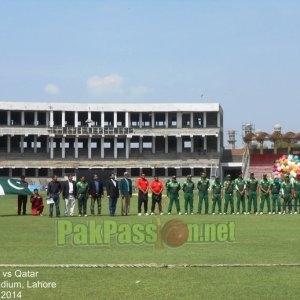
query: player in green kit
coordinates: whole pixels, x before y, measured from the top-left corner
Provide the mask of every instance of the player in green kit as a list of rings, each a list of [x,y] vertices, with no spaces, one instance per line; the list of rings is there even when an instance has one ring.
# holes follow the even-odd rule
[[[300,174],[297,174],[296,178],[293,183],[293,190],[294,206],[294,214],[297,214],[298,212],[298,202],[300,205]]]
[[[261,199],[260,208],[260,212],[261,216],[263,213],[265,200],[267,204],[268,214],[271,214],[270,199],[270,194],[271,186],[272,182],[267,178],[267,174],[263,174],[263,178],[262,179],[259,183],[260,193],[260,201]]]
[[[188,205],[190,209],[190,214],[193,215],[193,209],[194,193],[193,193],[195,186],[194,182],[191,180],[193,176],[189,175],[187,177],[187,180],[183,183],[182,188],[184,195],[185,205],[184,203],[185,209],[185,215],[189,214],[188,213]]]
[[[255,214],[258,214],[257,209],[257,202],[258,184],[258,180],[254,178],[254,173],[250,173],[250,177],[247,181],[246,184],[247,188],[248,204],[248,210],[247,214],[251,214],[252,207],[252,203],[253,203],[254,211]]]
[[[245,214],[246,214],[245,207],[245,199],[246,185],[246,181],[243,179],[242,172],[240,172],[238,178],[235,179],[234,183],[236,192],[237,206],[237,210],[236,215],[240,214],[240,204],[242,204],[242,213]]]
[[[87,205],[88,191],[89,185],[87,181],[85,180],[85,176],[81,176],[79,181],[76,184],[77,191],[78,207],[78,211],[79,215],[77,216],[81,217],[83,214],[86,218],[87,216]]]
[[[292,213],[292,192],[293,186],[291,182],[290,183],[290,179],[289,175],[286,174],[285,177],[285,182],[282,183],[281,188],[281,196],[283,200],[283,214],[287,213],[286,212],[286,207],[288,207],[288,210],[291,215]]]
[[[209,214],[208,213],[209,206],[208,199],[209,179],[207,177],[206,172],[202,172],[201,177],[197,184],[197,186],[199,193],[198,212],[198,214],[201,214],[202,206],[204,200],[205,208],[205,214]]]
[[[230,203],[231,214],[234,214],[234,204],[233,195],[234,187],[234,183],[231,179],[231,175],[228,174],[226,177],[226,180],[223,185],[223,196],[225,199],[224,207],[224,211],[223,214],[227,214],[228,204]]]
[[[172,181],[168,182],[167,185],[166,185],[170,201],[169,204],[168,209],[168,213],[170,216],[172,209],[173,204],[175,201],[175,205],[177,210],[178,215],[181,215],[179,200],[179,191],[181,188],[179,183],[177,182],[176,177],[177,176],[172,176]]]
[[[281,185],[278,178],[274,178],[274,179],[271,184],[271,188],[272,204],[272,214],[276,214],[276,204],[278,208],[278,211],[277,209],[278,214],[281,214],[281,202],[279,194],[280,194],[281,189]]]
[[[215,215],[215,211],[216,203],[218,206],[218,213],[221,214],[221,201],[222,185],[219,177],[216,177],[215,180],[211,186],[211,198],[213,202],[212,209],[212,214]]]

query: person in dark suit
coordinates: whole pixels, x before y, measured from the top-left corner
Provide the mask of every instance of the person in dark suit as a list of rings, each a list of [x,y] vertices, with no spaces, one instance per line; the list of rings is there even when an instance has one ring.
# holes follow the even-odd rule
[[[21,215],[21,211],[23,207],[23,215],[26,215],[27,196],[28,195],[18,195],[18,215]],[[23,174],[20,178],[22,183],[26,186],[28,187],[28,183],[25,179],[25,177]]]
[[[101,201],[103,197],[103,185],[101,181],[99,179],[97,174],[95,174],[94,173],[92,182],[90,182],[89,189],[89,193],[91,197],[91,206],[90,204],[91,215],[94,215],[94,206],[96,201],[97,201],[98,209],[98,215],[102,214],[101,213]]]
[[[121,179],[120,184],[120,190],[122,202],[121,213],[122,216],[126,215],[126,217],[129,213],[130,199],[132,196],[132,181],[129,177],[129,173],[127,172],[124,173],[124,178]]]
[[[74,216],[75,204],[75,198],[77,194],[77,190],[76,183],[77,182],[73,181],[73,175],[68,175],[68,179],[63,185],[62,192],[63,198],[65,202],[65,208],[64,215],[67,216],[69,212],[70,217],[71,216]]]
[[[117,202],[119,195],[119,188],[117,180],[115,179],[115,175],[116,174],[112,173],[108,182],[107,187],[107,195],[109,199],[109,206],[110,216],[115,216],[115,214]]]

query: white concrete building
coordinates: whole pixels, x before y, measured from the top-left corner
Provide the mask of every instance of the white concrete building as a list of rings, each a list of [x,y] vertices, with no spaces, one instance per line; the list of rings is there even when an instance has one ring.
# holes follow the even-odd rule
[[[54,173],[60,176],[70,173],[75,173],[77,169],[112,169],[121,175],[126,169],[134,176],[138,176],[142,171],[149,175],[169,176],[173,175],[182,176],[189,174],[199,176],[200,172],[204,169],[213,176],[217,173],[220,165],[220,157],[223,150],[223,111],[219,103],[182,103],[126,104],[122,103],[100,104],[59,103],[11,102],[0,102],[0,176],[19,176],[23,174],[29,177],[48,177]]]

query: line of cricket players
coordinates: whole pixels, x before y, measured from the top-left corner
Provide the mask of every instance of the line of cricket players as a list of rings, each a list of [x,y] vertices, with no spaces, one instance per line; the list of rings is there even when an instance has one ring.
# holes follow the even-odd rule
[[[229,205],[231,214],[252,214],[263,214],[265,203],[267,204],[267,210],[268,214],[294,214],[298,214],[298,204],[300,204],[300,174],[295,178],[290,179],[290,176],[286,175],[283,182],[277,178],[269,179],[265,173],[260,181],[254,177],[254,173],[250,173],[250,179],[244,179],[241,172],[236,180],[232,180],[231,176],[227,175],[223,183],[217,176],[211,185],[204,171],[196,185],[192,180],[191,175],[187,176],[187,180],[181,185],[177,181],[175,176],[172,177],[172,181],[166,183],[167,194],[169,198],[168,214],[171,214],[173,204],[174,202],[179,216],[181,213],[179,199],[179,190],[182,189],[184,196],[184,208],[185,214],[194,214],[194,209],[193,205],[194,199],[194,191],[197,187],[199,197],[198,204],[197,213],[201,215],[204,203],[204,214],[209,214],[209,197],[212,202],[212,215],[216,214],[216,207],[218,214],[227,214]],[[236,199],[236,210],[235,212],[234,199]],[[258,208],[258,199],[260,199],[260,204]],[[224,202],[223,211],[222,210],[222,202]]]

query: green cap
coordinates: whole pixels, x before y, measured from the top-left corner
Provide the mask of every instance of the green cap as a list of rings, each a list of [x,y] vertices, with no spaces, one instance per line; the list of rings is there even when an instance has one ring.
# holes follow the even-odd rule
[[[172,179],[175,179],[178,178],[174,175],[173,177],[172,175]]]

